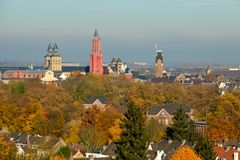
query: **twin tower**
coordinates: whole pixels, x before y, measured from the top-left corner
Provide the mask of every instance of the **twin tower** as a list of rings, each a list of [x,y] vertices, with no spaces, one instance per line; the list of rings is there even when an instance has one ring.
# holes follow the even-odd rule
[[[94,74],[101,75],[103,74],[103,56],[101,46],[101,41],[99,35],[98,37],[98,32],[99,31],[95,30],[94,36],[92,40],[92,50],[90,56],[90,68],[89,72]],[[50,43],[48,47],[47,53],[44,58],[44,65],[45,69],[48,69],[53,71],[54,72],[61,72],[62,70],[62,61],[61,57],[59,53],[59,50],[56,44],[54,44],[53,48],[52,46]]]

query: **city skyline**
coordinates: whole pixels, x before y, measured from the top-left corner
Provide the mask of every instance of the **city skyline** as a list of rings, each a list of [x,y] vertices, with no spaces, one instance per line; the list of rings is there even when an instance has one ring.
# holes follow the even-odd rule
[[[39,2],[27,0],[21,2],[16,0],[10,2],[5,0],[0,0],[0,17],[2,22],[0,33],[0,61],[7,59],[10,61],[20,60],[18,61],[43,61],[43,57],[46,53],[48,43],[55,42],[58,44],[63,61],[72,61],[86,64],[89,60],[89,55],[91,52],[91,40],[95,28],[97,28],[101,37],[102,47],[104,54],[104,62],[109,62],[114,57],[119,57],[129,63],[137,61],[144,61],[153,64],[155,57],[155,44],[162,48],[166,64],[173,63],[210,63],[239,64],[240,52],[240,23],[237,16],[240,14],[240,2],[236,0],[223,0],[219,1],[213,0],[204,0],[200,2],[185,0],[180,2],[175,0],[164,2],[155,0],[150,2],[142,0],[136,1],[117,1],[104,0],[100,2],[80,1],[73,0],[69,1],[64,0],[60,1],[53,0],[49,1],[44,0]]]

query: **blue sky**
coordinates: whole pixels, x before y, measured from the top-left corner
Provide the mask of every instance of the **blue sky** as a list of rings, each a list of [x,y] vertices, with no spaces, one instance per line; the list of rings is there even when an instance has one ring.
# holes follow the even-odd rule
[[[83,63],[88,63],[89,55],[91,48],[91,40],[95,28],[97,28],[101,37],[105,62],[109,61],[114,57],[120,57],[127,62],[142,61],[153,63],[155,54],[155,43],[164,50],[165,63],[181,63],[185,62],[194,63],[230,63],[239,64],[240,54],[240,0],[130,0],[25,0],[0,0],[0,62],[5,58],[9,60],[30,61],[42,61],[47,47],[50,42],[56,42],[61,51],[63,61],[75,61]]]

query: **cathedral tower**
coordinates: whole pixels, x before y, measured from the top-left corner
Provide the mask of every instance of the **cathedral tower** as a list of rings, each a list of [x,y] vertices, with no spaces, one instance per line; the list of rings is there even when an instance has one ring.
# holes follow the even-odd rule
[[[103,58],[101,46],[101,41],[98,35],[98,33],[96,29],[94,35],[94,36],[92,40],[92,51],[90,55],[90,73],[96,74],[98,75],[102,75],[103,73]]]
[[[55,43],[53,48],[51,44],[51,42],[48,47],[47,53],[44,57],[44,68],[48,70],[50,70],[54,72],[61,72],[62,70],[62,59],[59,53],[59,50],[56,44]]]

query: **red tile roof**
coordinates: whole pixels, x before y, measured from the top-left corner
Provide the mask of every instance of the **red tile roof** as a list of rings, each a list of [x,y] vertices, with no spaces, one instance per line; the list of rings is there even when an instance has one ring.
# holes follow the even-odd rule
[[[237,152],[237,150],[232,147],[231,147],[227,150],[226,151],[224,147],[222,147],[214,146],[213,149],[216,153],[219,160],[222,158],[227,158],[227,160],[233,160],[234,151],[235,152]],[[238,159],[240,160],[240,155],[239,153],[239,157]]]

